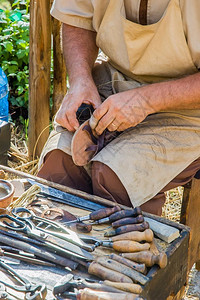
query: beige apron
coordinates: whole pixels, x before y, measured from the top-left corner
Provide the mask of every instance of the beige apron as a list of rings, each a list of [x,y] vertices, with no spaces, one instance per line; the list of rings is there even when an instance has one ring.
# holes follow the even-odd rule
[[[140,205],[153,197],[167,184],[193,161],[200,156],[200,110],[186,110],[188,111],[164,112],[148,116],[145,121],[134,128],[128,129],[104,148],[92,160],[99,161],[107,165],[116,173],[126,189],[134,206]],[[126,20],[123,1],[111,0],[97,35],[97,43],[101,48],[111,59],[112,67],[110,68],[113,92],[118,92],[140,86],[142,82],[147,83],[181,76],[197,72],[192,60],[185,38],[181,16],[179,0],[171,0],[167,9],[160,21],[155,24],[144,26]],[[51,134],[41,156],[41,163],[46,153],[57,148],[69,154],[72,153],[70,149],[72,134],[64,130],[59,126],[55,126],[55,130]],[[114,67],[121,71],[125,76],[118,72]]]

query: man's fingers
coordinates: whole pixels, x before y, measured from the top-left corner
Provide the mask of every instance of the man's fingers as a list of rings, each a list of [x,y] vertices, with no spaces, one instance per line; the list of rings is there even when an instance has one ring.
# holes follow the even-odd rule
[[[70,127],[74,130],[71,131],[77,130],[79,126],[79,123],[76,117],[76,109],[75,111],[73,110],[68,110],[67,112],[67,116]]]
[[[95,129],[95,130],[98,135],[102,134],[102,133],[112,122],[114,118],[113,114],[110,112],[107,113],[102,117],[98,123],[98,124]]]
[[[108,130],[112,132],[112,131],[116,131],[117,130],[118,131],[119,126],[120,128],[121,123],[119,123],[115,118],[109,125],[107,128]]]
[[[107,101],[106,101],[100,105],[93,113],[93,115],[95,118],[96,119],[99,121],[107,112],[109,108]]]
[[[92,129],[95,129],[96,125],[97,127],[98,121],[94,116],[95,115],[92,115],[89,120],[89,124]]]

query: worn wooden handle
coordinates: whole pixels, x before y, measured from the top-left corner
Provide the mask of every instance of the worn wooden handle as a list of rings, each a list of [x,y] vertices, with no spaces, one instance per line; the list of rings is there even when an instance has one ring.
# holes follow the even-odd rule
[[[96,211],[95,211],[90,214],[90,219],[95,221],[109,216],[114,213],[118,211],[121,211],[121,208],[118,206],[113,206],[115,207],[107,208],[100,209]]]
[[[149,228],[149,224],[146,222],[142,222],[144,223],[136,224],[126,225],[119,227],[116,229],[111,230],[105,233],[104,236],[113,236],[129,232],[134,231],[142,231],[140,232],[144,231],[144,230]]]
[[[115,271],[119,272],[129,277],[136,283],[138,282],[139,283],[143,285],[147,283],[149,279],[149,278],[142,274],[136,271],[129,267],[125,266],[125,265],[108,258],[104,256],[101,256],[96,258],[96,262],[97,262],[103,266],[112,270]],[[111,281],[113,281],[112,279]]]
[[[121,255],[124,257],[139,263],[143,263],[148,267],[150,267],[154,265],[155,264],[157,264],[162,268],[166,267],[167,263],[167,256],[165,252],[161,253],[158,255],[154,255],[152,252],[148,251],[140,251],[142,252],[130,253],[122,253]]]
[[[133,294],[123,293],[110,293],[97,291],[86,288],[85,288],[77,298],[77,299],[84,300],[121,300],[131,300],[142,299],[138,296],[140,295]]]
[[[148,243],[140,244],[139,242],[127,240],[119,240],[121,241],[117,241],[113,242],[113,246],[112,244],[113,249],[119,252],[135,252],[147,250],[150,248],[150,244]]]
[[[109,259],[110,258],[123,264],[134,269],[135,270],[141,273],[146,274],[147,269],[146,268],[145,264],[141,264],[137,263],[125,258],[114,253],[113,253],[109,255]]]
[[[137,231],[133,231],[118,235],[111,238],[112,241],[127,240],[131,240],[139,242],[144,241],[148,242],[152,242],[153,240],[153,231],[150,229],[146,229],[145,231],[141,232]]]
[[[123,291],[133,293],[139,294],[141,293],[143,289],[142,288],[139,284],[130,283],[130,284],[128,283],[114,282],[106,280],[105,279],[104,284],[109,286],[114,287]]]
[[[89,266],[88,271],[89,274],[91,274],[95,275],[100,278],[106,280],[106,279],[109,280],[117,282],[132,283],[134,282],[128,277],[129,276],[124,275],[120,272],[112,270],[98,263],[93,261]]]
[[[132,224],[136,224],[144,222],[144,217],[141,215],[136,216],[138,217],[131,217],[123,218],[112,223],[112,227],[115,228],[117,228],[124,225]]]

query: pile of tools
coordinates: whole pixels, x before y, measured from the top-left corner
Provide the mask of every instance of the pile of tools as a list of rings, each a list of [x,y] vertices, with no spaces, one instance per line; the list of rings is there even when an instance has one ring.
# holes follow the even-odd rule
[[[88,299],[131,299],[141,299],[139,295],[142,291],[142,287],[149,281],[148,272],[149,267],[157,264],[162,268],[166,266],[167,258],[165,253],[158,253],[158,251],[153,243],[153,233],[147,222],[145,222],[139,207],[129,210],[122,210],[118,205],[111,208],[103,208],[92,212],[87,216],[70,219],[70,221],[58,222],[42,217],[36,215],[33,211],[23,207],[18,207],[12,210],[12,215],[0,215],[0,243],[1,250],[0,255],[16,258],[31,263],[47,266],[58,266],[66,267],[73,271],[79,266],[86,268],[88,273],[104,280],[103,282],[96,281],[94,282],[78,278],[74,278],[71,273],[62,278],[61,282],[56,283],[53,289],[54,296],[58,299]],[[105,233],[106,239],[101,240],[91,235],[78,234],[70,229],[69,226],[82,223],[84,227],[107,223],[111,223],[112,229]],[[19,286],[13,285],[12,288],[24,292],[32,297],[27,299],[46,299],[46,289],[45,285],[30,284],[18,276],[25,285]],[[116,251],[108,255],[97,255],[95,249],[98,247],[108,247]],[[16,272],[1,261],[0,266],[7,270],[11,274],[16,277]],[[5,294],[5,286],[12,287],[5,282],[0,281]]]

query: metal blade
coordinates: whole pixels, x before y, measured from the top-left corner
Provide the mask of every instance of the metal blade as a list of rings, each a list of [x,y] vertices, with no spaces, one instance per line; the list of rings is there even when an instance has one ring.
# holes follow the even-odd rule
[[[55,198],[60,199],[65,203],[71,206],[79,207],[80,208],[90,211],[95,211],[106,207],[104,206],[99,204],[79,197],[59,190],[51,187],[46,186],[37,182],[33,180],[28,178],[28,182],[32,185],[36,184],[36,185],[40,187],[42,193]]]

